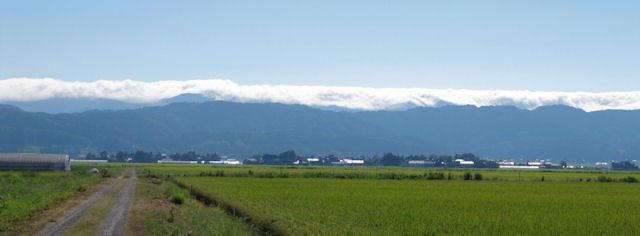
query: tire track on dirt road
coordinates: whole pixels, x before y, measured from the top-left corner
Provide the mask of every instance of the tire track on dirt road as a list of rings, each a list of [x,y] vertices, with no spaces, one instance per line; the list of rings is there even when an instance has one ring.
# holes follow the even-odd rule
[[[125,186],[118,194],[117,200],[114,204],[106,217],[102,222],[101,226],[96,235],[116,235],[118,236],[123,235],[125,229],[135,187],[137,180],[136,176],[135,171],[132,170]]]
[[[67,215],[50,228],[46,228],[36,234],[42,236],[56,236],[61,235],[69,228],[94,205],[112,191],[118,182],[122,181],[122,175],[116,179],[110,180],[110,183],[98,192],[94,194],[88,199],[82,203],[71,213]]]

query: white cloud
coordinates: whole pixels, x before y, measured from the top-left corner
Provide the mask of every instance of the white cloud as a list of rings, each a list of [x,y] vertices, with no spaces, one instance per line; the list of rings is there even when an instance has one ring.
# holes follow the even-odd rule
[[[254,85],[240,85],[228,80],[200,80],[143,82],[130,80],[118,81],[71,82],[47,78],[13,78],[0,81],[0,101],[33,101],[54,98],[77,98],[110,99],[135,103],[151,103],[185,93],[194,93],[206,95],[216,100],[242,102],[270,102],[316,106],[333,106],[352,109],[367,110],[392,110],[418,106],[436,106],[444,104],[486,106],[497,105],[512,105],[527,110],[546,105],[567,105],[589,111],[612,109],[631,110],[640,109],[640,91],[632,92],[605,92],[601,93],[581,92],[550,92],[448,89],[400,88],[331,87],[327,86]]]

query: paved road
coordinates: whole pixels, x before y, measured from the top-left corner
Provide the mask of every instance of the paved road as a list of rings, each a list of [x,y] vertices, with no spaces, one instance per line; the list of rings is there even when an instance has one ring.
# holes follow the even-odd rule
[[[135,172],[131,170],[125,186],[120,190],[116,201],[113,206],[110,207],[110,211],[106,217],[102,222],[97,235],[114,235],[118,236],[123,235],[124,229],[126,225],[126,220],[128,216],[129,209],[136,182]],[[72,226],[93,206],[99,201],[112,192],[117,184],[125,179],[121,176],[116,179],[112,179],[106,186],[83,202],[75,209],[52,226],[44,229],[35,235],[48,236],[56,236],[61,235]]]

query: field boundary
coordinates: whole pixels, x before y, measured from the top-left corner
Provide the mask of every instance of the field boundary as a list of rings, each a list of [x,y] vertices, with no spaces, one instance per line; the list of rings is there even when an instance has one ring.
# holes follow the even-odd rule
[[[243,209],[204,193],[194,188],[172,178],[169,178],[171,182],[184,189],[189,191],[192,196],[198,201],[207,206],[217,206],[224,210],[227,215],[231,216],[246,224],[254,228],[259,235],[278,236],[287,234],[269,221],[260,219],[260,218],[252,215]]]

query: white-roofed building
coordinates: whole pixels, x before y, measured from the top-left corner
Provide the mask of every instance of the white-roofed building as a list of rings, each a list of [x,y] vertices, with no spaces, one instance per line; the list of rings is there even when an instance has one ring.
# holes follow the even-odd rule
[[[456,159],[455,162],[459,163],[461,165],[473,165],[476,163],[473,161],[468,161],[461,159]]]

